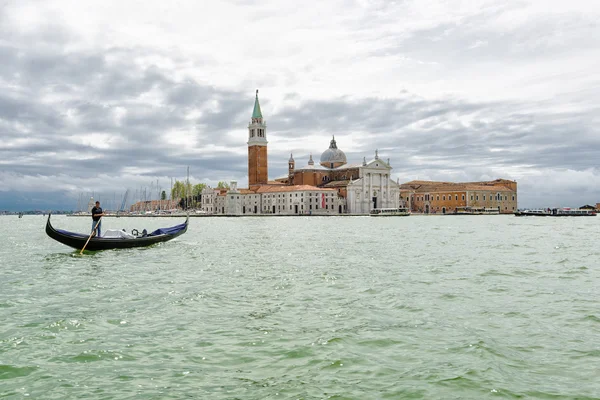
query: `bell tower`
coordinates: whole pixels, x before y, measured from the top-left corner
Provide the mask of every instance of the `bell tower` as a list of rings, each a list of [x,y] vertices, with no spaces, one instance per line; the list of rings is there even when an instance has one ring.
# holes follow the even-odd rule
[[[250,124],[248,126],[248,183],[249,187],[253,185],[268,184],[267,146],[266,133],[266,123],[263,119],[258,98],[258,90],[256,90],[255,102]]]
[[[288,163],[288,183],[289,185],[293,185],[295,183],[293,183],[295,167],[295,161],[293,157],[293,154],[291,154]]]

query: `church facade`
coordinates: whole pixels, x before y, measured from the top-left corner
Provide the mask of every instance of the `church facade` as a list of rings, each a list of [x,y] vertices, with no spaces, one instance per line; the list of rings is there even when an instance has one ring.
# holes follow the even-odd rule
[[[360,163],[348,164],[344,153],[338,146],[334,136],[331,140],[329,147],[321,155],[319,164],[315,165],[311,154],[306,165],[297,167],[292,154],[288,162],[288,174],[272,181],[268,179],[268,153],[267,126],[261,111],[257,90],[251,120],[248,126],[248,188],[238,188],[236,181],[230,182],[230,189],[221,189],[205,188],[202,193],[201,210],[208,214],[237,215],[255,215],[262,214],[295,215],[367,214],[374,208],[400,207],[400,185],[391,179],[391,167],[389,159],[385,161],[381,159],[376,151],[373,159],[367,161],[366,156]]]

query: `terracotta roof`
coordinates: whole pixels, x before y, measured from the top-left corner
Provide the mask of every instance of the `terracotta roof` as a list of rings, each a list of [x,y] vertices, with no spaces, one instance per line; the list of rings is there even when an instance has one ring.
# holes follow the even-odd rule
[[[255,194],[255,191],[247,189],[238,189],[238,191],[242,194]]]
[[[474,182],[455,183],[453,182],[425,181],[416,180],[401,184],[400,187],[401,191],[413,191],[421,193],[426,192],[443,192],[466,191],[485,191],[508,192],[512,192],[512,190],[503,184],[515,183],[512,181],[498,179],[494,181]]]
[[[338,180],[334,181],[331,181],[321,187],[323,187],[327,188],[332,187],[338,187],[343,186],[343,187],[347,186],[350,182],[350,180]]]

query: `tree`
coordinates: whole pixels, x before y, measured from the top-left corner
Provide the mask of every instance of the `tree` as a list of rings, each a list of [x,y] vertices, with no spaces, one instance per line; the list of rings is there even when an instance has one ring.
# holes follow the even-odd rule
[[[217,188],[220,189],[230,189],[230,185],[225,182],[221,181],[219,181],[217,185]]]
[[[185,187],[186,185],[182,182],[176,180],[174,184],[173,185],[171,192],[171,197],[173,200],[177,200],[185,197],[186,193],[186,189]]]
[[[166,192],[164,189],[161,193],[161,200],[166,200]]]

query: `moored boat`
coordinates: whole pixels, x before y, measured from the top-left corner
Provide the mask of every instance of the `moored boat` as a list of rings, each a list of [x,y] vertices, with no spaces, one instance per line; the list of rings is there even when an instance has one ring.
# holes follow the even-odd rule
[[[597,214],[595,210],[583,209],[559,208],[554,208],[550,209],[541,209],[525,210],[517,211],[513,214],[516,216],[547,216],[554,217],[577,216],[596,216]]]
[[[515,216],[548,216],[550,215],[550,211],[545,209],[528,209],[524,210],[519,210],[514,213]]]
[[[460,206],[455,209],[454,213],[449,213],[445,215],[499,215],[500,213],[499,208],[487,207],[478,207],[464,206]]]
[[[48,236],[61,243],[76,249],[80,249],[84,248],[91,251],[144,247],[171,240],[181,235],[187,231],[189,221],[189,217],[186,217],[186,221],[181,224],[166,228],[160,228],[148,234],[141,235],[134,230],[135,235],[116,235],[100,237],[92,237],[88,243],[89,234],[76,233],[54,228],[51,224],[51,214],[49,214],[45,230]]]
[[[398,208],[376,208],[372,210],[371,209],[370,216],[409,216],[410,212],[408,208],[400,207]]]

